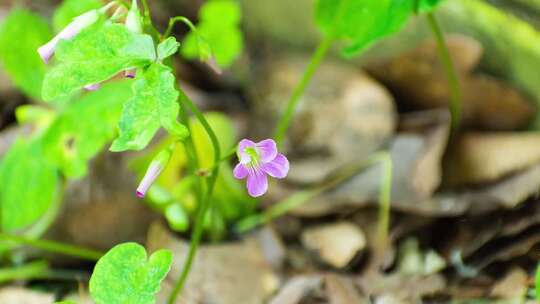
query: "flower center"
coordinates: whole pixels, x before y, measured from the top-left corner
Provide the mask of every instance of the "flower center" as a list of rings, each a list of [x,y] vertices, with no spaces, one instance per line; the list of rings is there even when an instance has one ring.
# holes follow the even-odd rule
[[[245,153],[249,156],[250,156],[251,161],[250,162],[252,165],[257,164],[259,160],[259,156],[257,151],[255,147],[247,147],[246,149],[245,147],[244,153]]]

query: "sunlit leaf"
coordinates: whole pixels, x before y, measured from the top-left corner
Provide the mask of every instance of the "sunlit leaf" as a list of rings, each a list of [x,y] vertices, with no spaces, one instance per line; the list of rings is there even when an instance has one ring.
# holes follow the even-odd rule
[[[96,304],[150,304],[155,303],[155,295],[160,289],[160,284],[169,271],[172,261],[172,255],[170,251],[166,250],[159,250],[154,253],[148,258],[146,251],[142,246],[135,243],[125,243],[115,246],[110,250],[98,261],[96,265],[90,281],[90,293]]]
[[[0,59],[1,67],[12,80],[16,86],[29,96],[35,99],[40,99],[43,80],[45,73],[45,65],[37,53],[37,49],[51,38],[52,34],[48,24],[41,16],[22,9],[17,9],[10,12],[0,27]]]
[[[417,0],[419,1],[418,8],[419,12],[426,12],[432,10],[440,3],[444,1],[445,0]]]
[[[25,228],[32,224],[44,215],[56,198],[58,191],[58,173],[56,168],[45,160],[43,156],[43,150],[39,141],[33,141],[29,142],[19,139],[10,149],[0,162],[0,194],[1,220],[2,230],[13,231]]]
[[[63,170],[64,175],[73,178],[78,178],[85,175],[88,167],[87,162],[103,149],[105,145],[113,139],[116,133],[116,129],[123,104],[131,97],[132,93],[130,88],[132,81],[126,80],[119,82],[113,82],[105,85],[97,91],[89,92],[75,102],[69,103],[47,129],[43,139],[46,157]]]
[[[188,135],[187,128],[177,121],[177,117],[179,110],[179,106],[177,100],[179,94],[175,87],[175,78],[170,68],[160,63],[155,63],[149,67],[145,72],[136,79],[133,85],[133,96],[124,106],[119,124],[120,133],[118,138],[114,141],[110,149],[111,151],[140,150],[146,147],[157,131],[162,125],[170,134],[182,139]]]
[[[343,53],[347,56],[354,56],[379,39],[399,31],[403,27],[410,16],[414,14],[415,10],[415,5],[414,1],[406,0],[318,0],[316,11],[316,22],[323,32],[327,35],[331,35],[335,38],[349,40],[349,45],[344,49]]]
[[[180,45],[176,40],[174,37],[170,37],[160,43],[157,48],[157,55],[159,60],[162,60],[176,53],[177,52]]]
[[[43,87],[43,99],[50,100],[69,95],[85,86],[102,82],[110,78],[119,72],[127,69],[146,66],[155,60],[156,56],[153,42],[151,36],[130,32],[124,25],[98,22],[95,26],[88,28],[71,40],[61,40],[54,55],[58,63],[46,75]]]
[[[103,5],[103,2],[99,0],[64,0],[60,6],[55,10],[53,18],[53,25],[56,32],[60,31],[66,26],[76,17],[88,11],[99,8]]]
[[[201,8],[199,22],[197,25],[197,32],[190,32],[184,40],[184,44],[181,51],[184,56],[189,59],[196,59],[200,58],[205,61],[209,60],[209,56],[213,55],[217,64],[221,67],[225,68],[229,66],[238,58],[242,51],[244,42],[240,26],[241,12],[239,4],[235,1],[231,0],[215,0],[208,2]]]

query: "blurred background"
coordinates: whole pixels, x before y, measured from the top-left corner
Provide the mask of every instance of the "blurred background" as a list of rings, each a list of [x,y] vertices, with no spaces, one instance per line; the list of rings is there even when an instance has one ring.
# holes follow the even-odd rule
[[[247,196],[243,185],[231,178],[233,162],[223,165],[205,232],[205,240],[179,303],[255,304],[260,303],[535,303],[534,278],[540,255],[540,117],[537,107],[540,101],[540,0],[444,0],[436,11],[459,78],[462,95],[462,125],[456,133],[450,131],[450,87],[432,35],[424,16],[413,17],[402,31],[373,45],[359,57],[343,59],[338,42],[317,71],[302,100],[287,137],[285,151],[292,164],[288,179],[271,184],[269,193],[257,201]],[[76,123],[81,110],[62,103],[49,104],[40,100],[40,88],[46,69],[34,51],[65,24],[57,10],[62,1],[0,1],[0,197],[5,231],[10,231],[5,215],[11,209],[28,215],[26,228],[12,231],[105,251],[120,242],[137,241],[151,250],[172,248],[175,261],[158,297],[158,303],[163,303],[182,267],[197,206],[189,187],[194,182],[185,176],[185,154],[181,147],[147,199],[137,199],[134,188],[153,155],[171,141],[161,133],[145,152],[111,153],[108,149],[118,118],[106,116],[114,128],[99,145],[76,146],[85,152],[75,165],[68,157],[60,166],[72,175],[49,170],[43,156],[55,148],[48,144],[60,136],[69,149],[69,140],[49,130]],[[281,112],[322,36],[314,24],[314,0],[241,1],[243,51],[220,76],[204,64],[177,56],[173,60],[181,87],[206,112],[226,151],[241,138],[263,139],[269,137]],[[0,303],[50,303],[64,298],[91,304],[86,286],[94,264],[29,248],[12,248],[0,240],[2,268],[47,259],[48,269],[65,269],[67,278],[43,278],[38,275],[3,279],[0,267]],[[379,151],[389,151],[393,163],[389,241],[382,252],[377,246],[378,201],[383,171],[376,163],[316,195],[300,191],[316,189],[351,165],[368,159]],[[183,15],[196,23],[203,0],[149,0],[155,25],[162,32],[172,16]],[[200,126],[194,123],[194,136],[203,166],[211,167],[211,147]],[[77,97],[76,105],[117,96],[120,107],[122,92],[108,88]],[[25,149],[20,139],[30,142],[46,133],[40,151]],[[295,206],[265,218],[259,215],[282,202]],[[188,30],[179,24],[173,32],[181,43]],[[15,11],[24,22],[6,24]],[[103,124],[98,114],[95,125]]]

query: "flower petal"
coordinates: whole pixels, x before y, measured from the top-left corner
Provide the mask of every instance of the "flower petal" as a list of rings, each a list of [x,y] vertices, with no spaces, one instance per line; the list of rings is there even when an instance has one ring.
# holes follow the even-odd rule
[[[268,187],[268,182],[266,174],[261,170],[253,169],[249,171],[247,179],[247,189],[250,196],[254,197],[258,197],[263,195],[267,191]]]
[[[233,171],[233,174],[235,178],[239,179],[243,179],[247,177],[248,175],[248,171],[246,167],[241,163],[237,164]]]
[[[251,157],[247,154],[244,152],[246,148],[255,148],[256,144],[252,141],[247,139],[243,139],[239,142],[237,150],[237,155],[240,162],[240,163],[245,164],[249,163],[251,161]]]
[[[266,173],[271,176],[279,179],[284,178],[287,176],[289,169],[289,162],[287,158],[282,154],[278,154],[275,158],[275,159],[268,163],[261,165],[261,169]]]
[[[267,163],[273,160],[276,156],[278,152],[277,151],[277,146],[275,141],[271,139],[267,139],[257,143],[257,149],[259,153],[260,161],[263,163]]]

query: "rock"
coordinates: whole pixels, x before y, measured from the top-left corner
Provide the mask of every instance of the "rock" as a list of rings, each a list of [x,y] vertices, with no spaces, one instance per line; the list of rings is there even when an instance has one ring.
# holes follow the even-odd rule
[[[326,263],[338,268],[342,268],[348,265],[358,253],[362,251],[366,245],[366,238],[362,230],[357,226],[349,222],[339,222],[305,229],[301,236],[301,240],[304,247],[317,253],[318,257]]]
[[[271,269],[262,252],[259,242],[254,238],[249,238],[244,241],[199,247],[193,266],[183,292],[176,303],[188,304],[205,302],[215,304],[264,303],[268,296],[278,288],[278,279]],[[180,275],[189,247],[188,243],[175,237],[161,224],[157,223],[150,227],[147,247],[150,252],[163,248],[171,250],[174,254],[172,267],[158,296],[158,302],[164,301],[170,293],[173,284]]]
[[[53,294],[35,291],[28,289],[17,287],[12,287],[8,286],[0,289],[0,303],[12,304],[50,304],[54,303],[55,299]]]
[[[322,276],[318,275],[304,275],[291,278],[281,289],[277,295],[272,298],[269,302],[269,304],[299,304],[304,297],[308,294],[315,289],[320,288],[322,284]]]
[[[320,182],[339,167],[350,161],[365,158],[384,144],[394,132],[396,121],[396,112],[391,95],[379,84],[363,73],[349,66],[330,61],[326,61],[321,65],[300,101],[299,107],[288,133],[287,155],[292,163],[288,178],[288,182],[307,184]],[[270,66],[261,67],[257,81],[257,92],[260,97],[255,99],[255,111],[262,129],[268,132],[269,126],[275,124],[294,88],[300,79],[307,64],[307,58],[290,54],[272,58]]]
[[[540,133],[536,132],[520,132],[508,133],[468,133],[459,138],[452,146],[449,152],[449,156],[445,166],[445,180],[449,185],[454,186],[492,182],[504,176],[520,171],[540,162]]]

